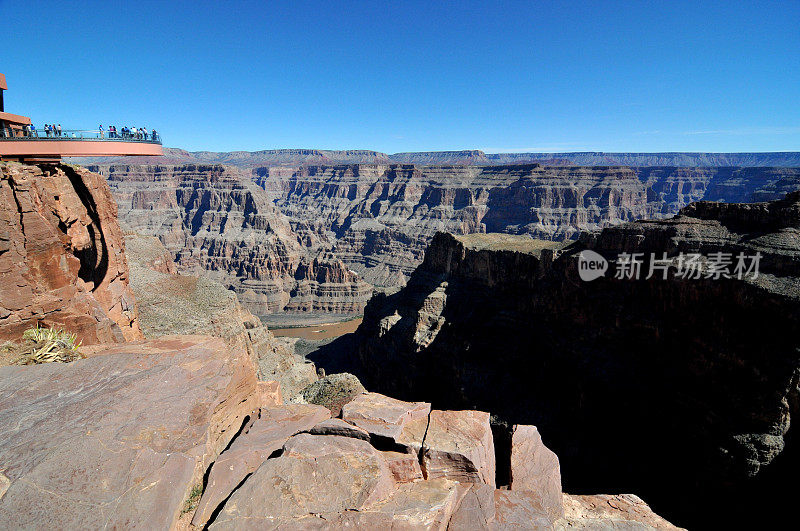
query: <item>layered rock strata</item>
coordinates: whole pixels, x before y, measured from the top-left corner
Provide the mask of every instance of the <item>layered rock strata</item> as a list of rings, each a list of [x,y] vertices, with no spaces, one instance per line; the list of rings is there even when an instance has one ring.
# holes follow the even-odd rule
[[[117,207],[103,178],[86,170],[65,165],[23,165],[15,163],[0,163],[0,339],[19,340],[25,329],[38,326],[65,328],[85,344],[104,342],[119,342],[142,338],[134,299],[128,284],[128,270],[122,233],[117,221]]]
[[[350,270],[355,271],[367,282],[382,287],[402,286],[413,269],[422,261],[424,250],[437,230],[450,233],[501,232],[557,241],[577,238],[581,231],[594,230],[637,219],[667,217],[694,200],[741,202],[772,200],[800,187],[799,168],[669,167],[573,167],[520,164],[501,166],[427,166],[388,164],[353,164],[336,166],[268,166],[255,168],[251,174],[237,168],[216,166],[107,166],[99,170],[109,175],[124,225],[160,237],[178,260],[184,272],[212,274],[225,285],[237,290],[243,303],[257,314],[266,311],[347,311],[360,309],[368,296],[368,288],[354,279]],[[236,212],[240,202],[225,199],[238,186],[259,205],[257,210],[270,221],[269,230],[249,230]],[[216,199],[200,202],[207,187]],[[250,184],[253,179],[267,194]],[[277,257],[273,265],[265,258],[269,256]],[[193,193],[199,198],[187,204]]]
[[[226,164],[247,168],[263,166],[281,166],[390,163],[428,165],[475,165],[479,166],[535,163],[590,166],[595,165],[620,165],[636,167],[658,166],[677,167],[800,167],[800,152],[720,153],[689,153],[685,152],[657,153],[569,152],[555,153],[486,153],[480,150],[441,151],[435,152],[412,152],[389,154],[366,150],[341,150],[285,149],[254,151],[214,152],[203,151],[191,152],[176,148],[163,148],[164,155],[160,157],[130,157],[72,158],[75,164],[121,163],[126,164]]]
[[[119,204],[121,225],[127,230],[158,237],[172,255],[180,273],[209,278],[236,292],[242,304],[257,315],[281,311],[348,313],[360,311],[371,293],[371,286],[363,281],[334,256],[324,252],[324,236],[307,230],[298,235],[265,194],[247,175],[233,167],[188,165],[180,167],[154,166],[137,167],[127,166],[98,167],[93,168],[107,176],[114,196]]]
[[[376,285],[399,285],[421,260],[430,238],[438,231],[460,234],[504,231],[554,239],[574,238],[579,231],[655,215],[656,209],[649,203],[646,189],[633,171],[625,168],[547,168],[536,165],[509,167],[422,167],[410,165],[355,165],[332,167],[306,167],[291,171],[285,168],[263,168],[256,170],[257,182],[276,198],[276,206],[291,219],[296,232],[333,233],[333,253]]]
[[[567,489],[611,490],[628,485],[680,521],[710,526],[709,516],[725,509],[725,519],[754,518],[747,509],[754,499],[771,506],[783,497],[778,486],[798,460],[789,421],[797,413],[800,352],[794,335],[800,316],[800,192],[775,202],[747,204],[695,203],[671,219],[628,223],[586,235],[572,245],[537,242],[507,235],[436,236],[406,288],[393,296],[376,296],[368,306],[358,333],[364,372],[358,375],[367,387],[404,398],[423,398],[446,407],[488,409],[510,424],[534,424],[550,435],[549,443],[562,458]],[[582,281],[578,274],[579,255],[587,249],[609,261],[608,274],[591,282]],[[640,253],[641,280],[616,275],[626,256],[619,253]],[[758,273],[735,275],[739,255],[761,259]],[[685,279],[687,256],[699,254],[697,273]],[[730,279],[720,275],[719,257],[728,258]],[[650,264],[660,267],[648,280]],[[692,500],[703,494],[702,509]]]
[[[638,219],[662,217],[673,214],[688,203],[702,199],[731,202],[748,202],[778,199],[786,193],[800,188],[800,171],[796,168],[552,167],[528,164],[496,167],[385,165],[316,166],[297,168],[275,167],[255,169],[256,181],[268,191],[298,234],[328,234],[334,254],[376,286],[399,286],[421,261],[426,247],[437,231],[461,234],[480,232],[502,232],[558,241],[578,238],[579,233]]]

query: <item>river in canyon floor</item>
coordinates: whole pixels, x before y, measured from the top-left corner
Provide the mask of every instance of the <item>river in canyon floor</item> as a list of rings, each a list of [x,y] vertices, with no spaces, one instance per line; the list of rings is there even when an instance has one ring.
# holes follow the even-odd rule
[[[362,316],[358,315],[324,314],[303,314],[299,315],[289,314],[275,314],[261,317],[261,319],[276,337],[290,337],[311,340],[323,340],[330,339],[354,332],[362,322]]]

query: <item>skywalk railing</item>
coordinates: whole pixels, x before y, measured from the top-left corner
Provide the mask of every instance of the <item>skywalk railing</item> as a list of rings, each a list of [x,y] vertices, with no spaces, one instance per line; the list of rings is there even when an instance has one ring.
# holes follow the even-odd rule
[[[62,130],[60,134],[56,131],[47,132],[41,129],[30,130],[26,131],[15,131],[14,135],[8,130],[0,129],[0,140],[6,140],[10,141],[21,140],[29,141],[32,140],[84,140],[115,141],[161,143],[161,137],[155,132],[149,132],[146,134],[138,132],[134,134],[131,132],[123,133],[119,131],[115,132],[95,130]]]

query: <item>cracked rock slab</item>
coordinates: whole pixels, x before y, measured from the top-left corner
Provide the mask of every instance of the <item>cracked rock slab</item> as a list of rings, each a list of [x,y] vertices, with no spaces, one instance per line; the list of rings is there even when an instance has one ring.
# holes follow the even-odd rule
[[[557,455],[544,445],[540,434],[535,426],[527,425],[515,425],[512,436],[511,447],[511,479],[510,490],[515,491],[526,491],[531,493],[539,499],[543,508],[555,519],[563,516],[564,511],[561,487],[560,465]]]
[[[201,482],[204,469],[228,443],[245,418],[255,409],[255,370],[245,353],[231,352],[220,339],[203,336],[181,336],[124,344],[96,352],[92,357],[67,364],[48,364],[20,367],[0,367],[0,465],[8,487],[0,499],[0,529],[38,528],[47,529],[149,528],[166,529],[175,524],[191,488]]]
[[[320,406],[306,404],[289,404],[282,406],[262,409],[259,418],[255,419],[249,427],[233,441],[229,448],[225,450],[211,467],[205,489],[192,520],[193,525],[202,526],[209,520],[213,513],[248,475],[252,473],[277,450],[281,449],[286,441],[295,434],[307,429],[328,418],[330,414],[328,409]]]
[[[483,483],[494,487],[496,465],[493,439],[490,424],[490,415],[485,412],[467,410],[463,411],[448,411],[432,410],[429,419],[417,419],[408,423],[396,442],[406,445],[416,453],[421,449],[422,466],[427,480],[442,477],[461,482],[476,483]]]
[[[265,461],[231,496],[212,525],[210,529],[268,529],[288,525],[311,514],[333,514],[348,511],[363,511],[390,498],[396,486],[391,473],[381,454],[365,441],[347,437],[300,434],[293,437],[285,444],[282,455]],[[315,521],[306,521],[310,525]]]
[[[400,436],[405,425],[410,422],[422,419],[426,422],[431,407],[430,403],[420,402],[407,402],[388,397],[377,393],[370,392],[358,396],[342,407],[342,419],[357,426],[375,436],[387,438],[396,441]]]

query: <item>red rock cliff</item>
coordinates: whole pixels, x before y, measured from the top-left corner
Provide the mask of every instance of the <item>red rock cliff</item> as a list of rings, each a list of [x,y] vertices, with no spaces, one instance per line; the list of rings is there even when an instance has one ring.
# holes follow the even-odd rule
[[[103,177],[83,169],[64,165],[26,165],[3,162],[0,166],[0,339],[18,339],[26,328],[38,325],[56,326],[75,333],[84,344],[120,342],[142,338],[134,299],[128,284],[128,270],[122,234],[117,221],[117,206]]]

